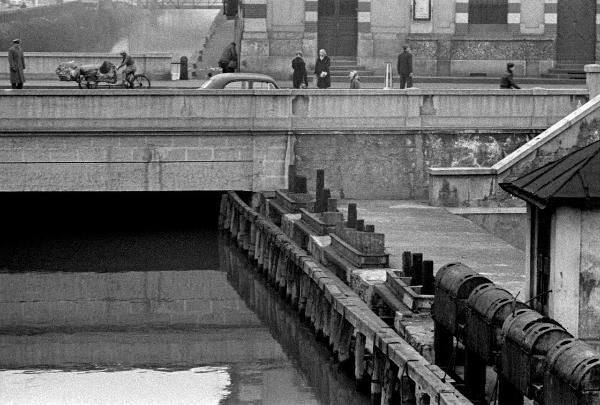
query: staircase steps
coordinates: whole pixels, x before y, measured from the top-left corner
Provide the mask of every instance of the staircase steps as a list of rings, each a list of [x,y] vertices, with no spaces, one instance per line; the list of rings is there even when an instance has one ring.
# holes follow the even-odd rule
[[[363,82],[383,82],[383,76],[375,78],[373,71],[367,70],[364,66],[358,65],[355,57],[348,57],[340,56],[338,57],[331,57],[331,62],[330,73],[332,82],[346,82],[349,80],[348,76],[351,71],[357,71],[360,79]]]
[[[540,75],[545,78],[567,79],[578,80],[585,80],[585,75],[584,66],[579,64],[557,64],[557,66],[553,68],[549,68],[547,72]]]

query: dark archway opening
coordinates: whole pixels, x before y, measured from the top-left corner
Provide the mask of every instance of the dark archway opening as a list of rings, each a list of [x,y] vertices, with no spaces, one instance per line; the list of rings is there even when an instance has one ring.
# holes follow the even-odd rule
[[[130,192],[108,193],[81,192],[33,193],[1,193],[0,197],[4,211],[3,231],[0,240],[0,271],[153,271],[215,269],[219,268],[217,237],[216,236],[221,192]]]

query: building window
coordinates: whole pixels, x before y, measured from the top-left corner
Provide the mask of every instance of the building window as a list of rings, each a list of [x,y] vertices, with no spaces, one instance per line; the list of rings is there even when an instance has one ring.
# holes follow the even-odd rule
[[[469,24],[507,24],[508,12],[508,0],[469,0]]]

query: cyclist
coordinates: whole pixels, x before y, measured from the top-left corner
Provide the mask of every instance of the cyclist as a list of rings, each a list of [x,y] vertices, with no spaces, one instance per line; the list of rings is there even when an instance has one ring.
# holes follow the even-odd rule
[[[127,54],[127,52],[123,50],[123,51],[119,52],[123,59],[117,70],[124,66],[126,67],[122,73],[122,84],[125,86],[129,81],[129,77],[134,75],[136,71],[136,67],[135,62],[132,56]]]

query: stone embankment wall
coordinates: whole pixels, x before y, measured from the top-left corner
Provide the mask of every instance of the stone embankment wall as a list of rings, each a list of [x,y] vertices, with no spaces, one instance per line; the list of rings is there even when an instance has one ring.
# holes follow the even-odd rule
[[[440,404],[469,404],[470,402],[452,386],[441,381],[444,372],[429,363],[391,328],[381,320],[353,290],[294,243],[282,230],[246,204],[235,193],[231,192],[222,197],[219,224],[257,264],[258,268],[279,291],[288,298],[292,306],[313,325],[317,334],[330,343],[339,361],[345,362],[351,359],[351,340],[355,336],[354,355],[355,377],[359,382],[366,376],[364,356],[366,350],[373,355],[371,382],[371,395],[382,397],[381,403],[388,403],[396,380],[408,378],[414,383],[411,395],[421,401],[433,400]]]
[[[285,161],[296,164],[299,173],[307,176],[309,183],[313,182],[316,169],[325,169],[328,174],[327,185],[333,197],[393,199],[423,198],[427,196],[428,178],[426,167],[468,165],[475,168],[495,162],[572,111],[587,94],[586,90],[546,90],[538,89],[514,91],[484,90],[364,90],[357,92],[346,90],[187,90],[181,89],[151,89],[141,92],[99,89],[92,91],[44,90],[6,91],[0,97],[4,107],[0,116],[6,136],[0,151],[0,164],[10,164],[13,169],[0,176],[2,188],[9,191],[49,190],[53,181],[63,184],[63,177],[52,178],[52,172],[63,174],[66,163],[80,164],[80,170],[69,173],[93,173],[87,176],[95,181],[112,175],[113,170],[99,176],[96,163],[120,163],[114,172],[140,164],[136,170],[144,170],[147,162],[151,173],[186,173],[173,180],[173,190],[239,190],[258,191],[285,188]],[[227,173],[235,173],[225,166],[235,164],[244,168],[234,174],[249,181],[222,183],[214,168],[222,164]],[[118,177],[118,182],[131,184],[121,189],[145,189],[144,176]],[[229,158],[217,159],[205,154],[211,148],[229,151]],[[145,160],[121,147],[148,149]],[[188,165],[161,164],[166,162],[195,162],[197,168],[193,176]],[[202,149],[198,155],[186,153],[186,149]],[[107,180],[107,191],[120,189]],[[74,190],[88,183],[81,182],[66,188]],[[211,138],[212,145],[204,146],[204,138]],[[81,147],[86,149],[78,156],[73,156]],[[36,158],[31,160],[30,149],[35,150]],[[102,191],[104,182],[98,182],[97,189]],[[161,189],[151,179],[152,189]],[[119,153],[129,156],[118,159]],[[218,165],[207,164],[218,160]]]

